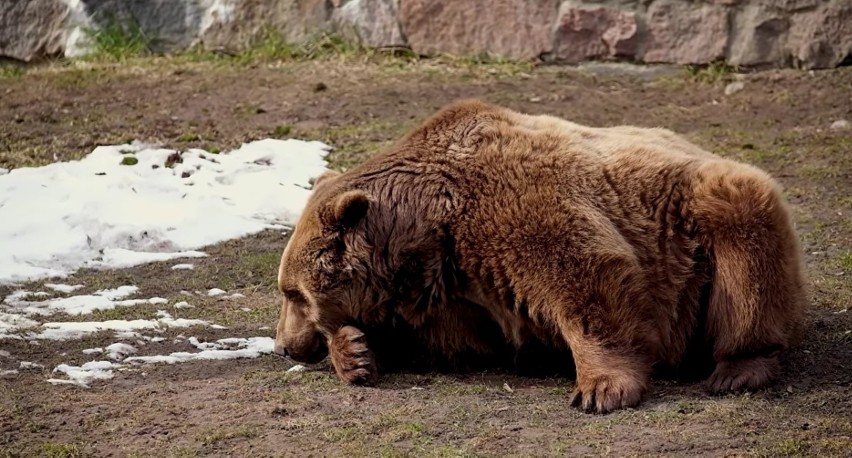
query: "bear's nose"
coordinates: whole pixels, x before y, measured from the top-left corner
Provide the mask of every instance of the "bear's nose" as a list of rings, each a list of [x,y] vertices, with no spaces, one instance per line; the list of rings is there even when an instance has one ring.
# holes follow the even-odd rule
[[[277,344],[274,347],[274,353],[281,356],[285,357],[289,357],[291,355],[290,354],[287,348],[281,345]]]

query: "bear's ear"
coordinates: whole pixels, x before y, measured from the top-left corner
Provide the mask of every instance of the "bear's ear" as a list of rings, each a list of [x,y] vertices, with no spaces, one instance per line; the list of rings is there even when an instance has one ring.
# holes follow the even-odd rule
[[[345,231],[350,229],[359,223],[361,219],[365,217],[370,205],[370,199],[366,192],[359,190],[352,190],[343,193],[335,198],[331,205],[329,216],[328,224],[336,229]]]
[[[340,176],[341,174],[339,171],[329,170],[315,178],[310,183],[313,189],[314,189],[322,182],[326,180]]]

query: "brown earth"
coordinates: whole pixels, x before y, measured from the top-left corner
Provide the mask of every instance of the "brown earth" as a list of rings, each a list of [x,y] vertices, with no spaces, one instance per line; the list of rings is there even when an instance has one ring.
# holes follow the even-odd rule
[[[0,456],[567,456],[850,456],[852,441],[852,297],[852,129],[829,129],[836,119],[852,120],[852,68],[818,72],[777,71],[738,76],[721,71],[688,72],[662,67],[641,68],[599,65],[580,69],[457,62],[339,59],[309,62],[239,64],[144,58],[115,65],[86,63],[0,73],[0,167],[11,168],[83,157],[95,146],[136,138],[173,147],[233,148],[243,141],[274,136],[324,140],[336,148],[330,158],[337,169],[357,163],[447,102],[460,97],[478,97],[532,113],[549,113],[591,125],[628,124],[669,127],[717,153],[761,166],[779,178],[793,206],[812,288],[806,340],[786,357],[780,383],[760,392],[712,397],[697,384],[656,381],[646,402],[637,408],[600,417],[577,412],[566,404],[573,381],[562,378],[524,378],[504,373],[386,375],[376,389],[340,386],[326,365],[303,373],[286,373],[287,363],[270,355],[250,360],[143,366],[87,388],[45,384],[56,364],[92,361],[79,350],[117,341],[107,333],[67,342],[0,340],[0,348],[12,356],[0,359],[0,370],[17,368],[18,361],[33,361],[46,367],[0,378]],[[62,282],[86,284],[83,292],[130,283],[140,286],[140,296],[192,301],[196,308],[170,310],[176,317],[201,318],[227,326],[227,330],[200,328],[167,331],[163,336],[193,335],[202,340],[236,336],[272,336],[277,314],[276,267],[286,235],[270,231],[213,247],[193,271],[172,271],[171,262],[113,271],[82,271]],[[89,320],[151,318],[159,307],[146,305],[101,312],[82,317],[53,316],[50,320]],[[187,344],[168,340],[139,347],[144,355],[194,350]],[[180,294],[218,287],[247,297],[230,300]],[[724,86],[736,78],[744,83],[744,89],[726,97]],[[20,286],[38,292],[41,283]],[[12,292],[12,287],[0,287],[0,296]]]

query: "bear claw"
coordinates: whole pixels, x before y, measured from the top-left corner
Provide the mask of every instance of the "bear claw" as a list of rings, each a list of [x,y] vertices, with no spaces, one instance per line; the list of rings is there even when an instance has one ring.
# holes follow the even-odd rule
[[[344,326],[333,337],[330,352],[332,363],[339,378],[347,383],[357,385],[370,385],[376,382],[377,376],[377,370],[374,356],[367,345],[364,333],[351,326]]]
[[[611,377],[602,377],[592,382],[583,382],[579,381],[569,400],[569,404],[573,407],[578,408],[588,413],[605,414],[618,409],[632,407],[638,405],[641,401],[644,391],[643,384],[629,381],[616,382]]]

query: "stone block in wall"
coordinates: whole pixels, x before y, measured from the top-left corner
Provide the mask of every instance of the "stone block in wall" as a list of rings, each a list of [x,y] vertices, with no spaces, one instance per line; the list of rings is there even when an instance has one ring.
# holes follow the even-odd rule
[[[153,50],[157,52],[182,50],[190,46],[195,42],[202,27],[210,1],[201,0],[189,1],[157,0],[81,0],[80,2],[93,25],[103,27],[116,23],[137,25],[142,33],[149,39]]]
[[[556,61],[575,63],[591,59],[618,57],[635,57],[639,43],[639,29],[635,13],[618,8],[602,6],[584,6],[566,2],[561,6],[557,23],[554,32],[554,56]]]
[[[560,0],[399,0],[399,17],[402,31],[414,52],[426,55],[444,53],[456,55],[472,55],[487,53],[500,57],[516,59],[534,59],[543,54],[552,52],[552,29],[558,13]]]
[[[673,0],[657,0],[649,6],[647,13],[647,36],[643,61],[650,63],[663,63],[696,64],[708,63],[724,58],[729,38],[728,26],[729,12],[728,7],[721,5],[685,2]]]
[[[398,0],[350,0],[344,2],[332,12],[332,19],[339,32],[347,36],[351,35],[365,45],[378,48],[407,46],[407,44],[401,32],[397,16],[398,8]]]
[[[787,48],[787,33],[790,27],[790,13],[778,8],[770,2],[755,3],[744,6],[736,15],[727,62],[739,66],[759,66],[774,65],[779,66],[789,62],[789,52]]]
[[[0,0],[0,57],[10,58],[27,62],[38,60],[45,57],[62,55],[65,41],[65,24],[69,14],[69,8],[60,0]]]
[[[333,30],[332,15],[335,3],[330,0],[282,0],[278,1],[262,0],[225,0],[230,4],[223,18],[215,21],[201,33],[200,40],[206,49],[240,50],[247,48],[269,30],[279,34],[287,41],[298,42]]]
[[[834,67],[852,57],[852,3],[848,0],[833,0],[823,3],[820,7],[793,15],[787,45],[797,65],[804,68],[829,68]]]

